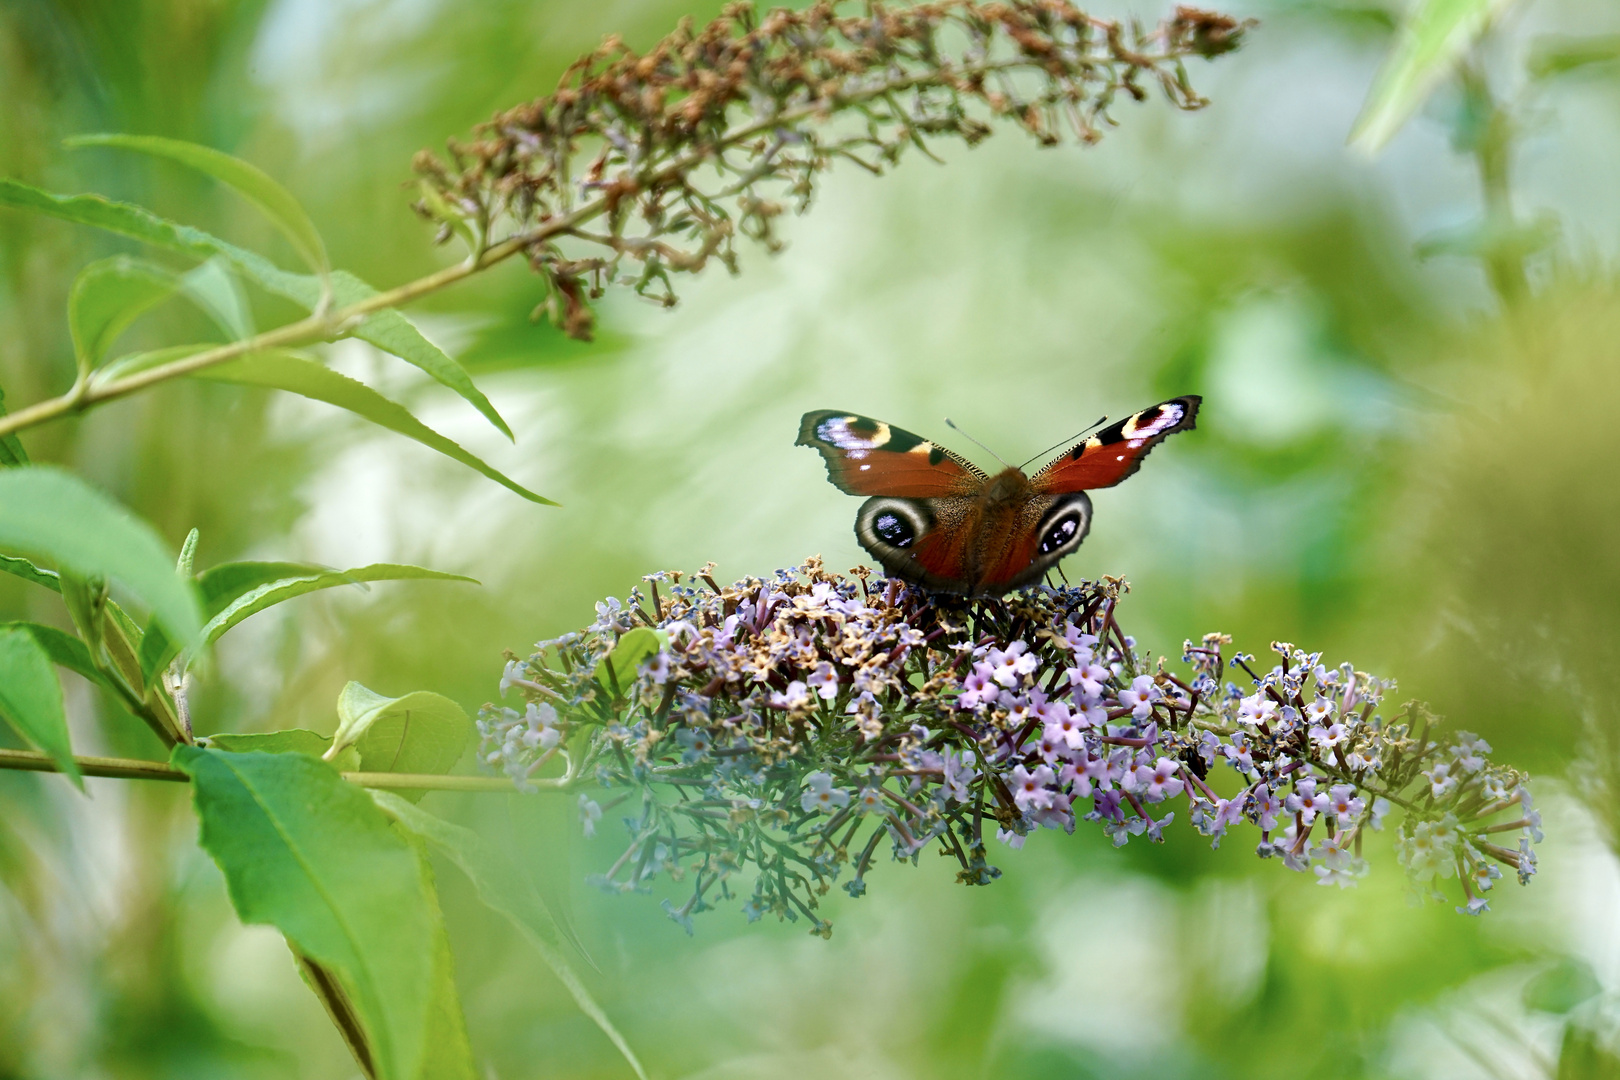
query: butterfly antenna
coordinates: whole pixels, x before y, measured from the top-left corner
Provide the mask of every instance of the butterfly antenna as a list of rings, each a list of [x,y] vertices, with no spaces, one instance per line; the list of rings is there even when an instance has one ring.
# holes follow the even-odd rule
[[[985,450],[989,453],[1005,466],[1011,468],[1012,466],[987,446],[966,432],[957,425],[949,417],[945,417],[945,422],[948,426],[962,434],[976,445]]]
[[[1070,444],[1083,435],[1101,426],[1108,418],[1105,414],[1097,421],[1071,436],[1038,453],[1019,466],[1020,469],[1055,449]]]

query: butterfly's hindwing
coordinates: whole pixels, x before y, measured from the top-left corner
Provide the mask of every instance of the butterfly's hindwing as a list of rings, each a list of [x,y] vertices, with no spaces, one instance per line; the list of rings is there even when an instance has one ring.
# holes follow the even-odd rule
[[[1037,582],[1063,558],[1077,550],[1088,533],[1092,515],[1091,500],[1081,491],[1052,498],[1025,534],[1026,542],[1023,549],[1003,567],[999,567],[987,580],[1003,588],[1013,588]],[[1032,505],[1037,508],[1043,500],[1038,495]]]
[[[930,589],[958,593],[971,591],[974,527],[974,500],[968,497],[908,499],[883,496],[868,499],[858,511],[855,532],[863,547],[892,575]]]

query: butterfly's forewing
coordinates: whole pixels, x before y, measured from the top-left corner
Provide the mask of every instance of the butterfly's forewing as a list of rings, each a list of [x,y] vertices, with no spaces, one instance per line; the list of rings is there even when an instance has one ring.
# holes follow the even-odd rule
[[[918,499],[922,498],[972,495],[986,479],[984,473],[953,453],[911,433],[871,418],[833,410],[805,413],[796,444],[814,447],[821,453],[832,483],[847,494]]]
[[[1068,493],[1113,486],[1138,470],[1143,458],[1160,442],[1171,434],[1192,428],[1201,400],[1200,396],[1190,395],[1171,399],[1137,413],[1105,428],[1061,455],[1043,468],[1032,480],[1036,492],[1051,494]]]

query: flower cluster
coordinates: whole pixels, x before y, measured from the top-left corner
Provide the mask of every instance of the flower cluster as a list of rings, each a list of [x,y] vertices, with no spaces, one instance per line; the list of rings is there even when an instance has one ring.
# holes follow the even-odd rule
[[[669,273],[700,270],[712,256],[735,270],[733,239],[737,232],[777,249],[773,220],[789,205],[807,207],[818,175],[840,158],[879,173],[912,147],[930,156],[929,141],[953,136],[973,145],[991,133],[989,121],[1005,117],[1047,145],[1068,128],[1084,143],[1097,140],[1118,95],[1141,101],[1155,84],[1176,108],[1195,109],[1206,103],[1189,84],[1182,62],[1188,56],[1212,57],[1237,48],[1247,23],[1185,7],[1152,30],[1092,17],[1066,0],[955,0],[890,7],[872,4],[842,15],[838,3],[823,0],[800,11],[777,9],[760,16],[750,3],[735,3],[702,29],[686,22],[642,55],[614,37],[570,67],[556,93],[497,115],[470,142],[452,141],[445,161],[424,151],[415,161],[424,194],[416,209],[440,226],[440,241],[459,234],[481,256],[500,229],[517,238],[548,287],[552,316],[572,335],[588,338],[592,321],[587,301],[616,279],[625,256],[641,265],[631,277],[637,292],[667,305],[675,302]],[[558,243],[564,239],[593,254],[568,253]],[[602,232],[585,228],[600,218]]]
[[[526,707],[486,706],[480,717],[483,761],[517,781],[577,788],[582,824],[590,835],[608,810],[622,807],[630,843],[597,882],[611,891],[649,891],[660,874],[692,885],[682,902],[663,901],[671,916],[691,931],[691,916],[741,894],[750,920],[768,912],[830,932],[817,903],[835,882],[859,897],[878,853],[914,862],[929,845],[959,862],[961,883],[986,885],[1000,874],[989,862],[986,832],[1015,849],[1034,831],[1095,823],[1119,846],[1138,836],[1157,842],[1180,813],[1216,846],[1234,825],[1258,826],[1260,854],[1343,887],[1365,872],[1362,838],[1395,813],[1400,857],[1417,887],[1436,894],[1437,879],[1459,878],[1464,911],[1478,914],[1505,864],[1524,882],[1534,872],[1539,820],[1520,772],[1487,763],[1488,745],[1463,731],[1441,740],[1432,715],[1415,703],[1389,719],[1378,713],[1390,684],[1281,642],[1268,672],[1218,634],[1185,645],[1183,677],[1140,651],[1116,618],[1126,584],[1116,578],[976,600],[940,597],[860,569],[839,577],[811,559],[804,566],[722,587],[707,569],[685,583],[679,573],[650,575],[625,604],[609,598],[591,627],[539,645],[533,657],[509,659],[501,691],[520,690]],[[549,762],[566,762],[564,776],[538,780]],[[1491,837],[1520,831],[1517,849],[1499,846]]]

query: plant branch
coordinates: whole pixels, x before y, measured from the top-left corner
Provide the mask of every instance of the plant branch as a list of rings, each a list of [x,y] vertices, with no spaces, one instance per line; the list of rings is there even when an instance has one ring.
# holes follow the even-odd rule
[[[440,790],[474,792],[510,793],[516,790],[512,780],[494,777],[356,771],[340,773],[344,780],[365,788],[392,790]],[[189,782],[189,775],[164,762],[138,759],[89,756],[75,756],[73,760],[85,776],[110,778]],[[0,749],[0,770],[60,772],[58,764],[45,754],[26,750]],[[528,779],[529,786],[543,790],[565,790],[572,782],[564,778]]]

